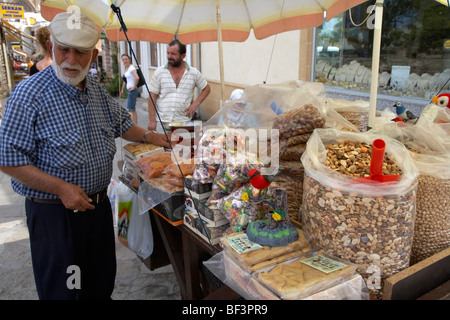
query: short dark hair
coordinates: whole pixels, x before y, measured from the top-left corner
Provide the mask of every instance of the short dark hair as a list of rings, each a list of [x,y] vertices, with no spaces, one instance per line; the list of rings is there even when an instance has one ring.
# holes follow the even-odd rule
[[[182,44],[178,39],[175,39],[171,41],[168,45],[170,47],[176,45],[178,45],[179,50],[178,50],[181,55],[186,54],[186,45]]]
[[[125,56],[129,58],[131,61],[132,59],[130,58],[132,57],[127,54],[122,54],[121,57],[122,58]]]

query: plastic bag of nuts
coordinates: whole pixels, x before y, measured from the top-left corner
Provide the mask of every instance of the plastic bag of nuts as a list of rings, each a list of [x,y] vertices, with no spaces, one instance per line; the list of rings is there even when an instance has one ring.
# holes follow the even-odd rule
[[[356,127],[359,131],[363,132],[367,131],[368,121],[369,106],[369,102],[361,100],[353,101],[348,101],[343,99],[325,98],[325,106],[328,107],[337,112],[344,118]]]
[[[313,132],[314,128],[322,128],[325,123],[325,118],[321,111],[315,106],[311,104],[307,104],[303,106],[303,107],[287,111],[274,118],[273,125],[273,129],[279,129],[280,133],[280,139],[284,139]]]
[[[450,154],[447,147],[442,141],[439,136],[431,135],[429,131],[417,126],[399,126],[393,123],[375,127],[376,132],[383,132],[387,135],[403,143],[409,150],[414,163],[419,170],[417,198],[417,212],[416,216],[414,237],[410,263],[414,264],[423,260],[449,247],[450,242]]]
[[[300,207],[302,202],[303,186],[303,178],[296,175],[291,174],[287,174],[283,172],[276,177],[276,181],[273,185],[286,189],[288,200],[288,213],[291,221],[296,221],[300,226],[299,215]]]
[[[406,148],[399,142],[386,136],[363,133],[353,133],[329,129],[318,129],[312,134],[302,159],[305,172],[303,198],[301,211],[303,231],[310,236],[312,245],[330,254],[351,262],[357,264],[359,273],[363,276],[372,295],[381,298],[384,279],[408,267],[410,259],[414,230],[414,224],[416,212],[417,170]],[[374,182],[355,183],[353,177],[327,167],[325,163],[327,152],[325,145],[342,141],[364,142],[370,145],[377,137],[386,141],[386,153],[403,171],[398,181],[386,183]]]
[[[442,171],[447,171],[447,178],[442,178],[432,175],[420,174],[419,179],[417,198],[417,212],[412,252],[411,257],[411,264],[415,264],[449,247],[450,242],[450,178],[448,175],[448,163],[450,163],[450,158],[447,158],[447,167]]]

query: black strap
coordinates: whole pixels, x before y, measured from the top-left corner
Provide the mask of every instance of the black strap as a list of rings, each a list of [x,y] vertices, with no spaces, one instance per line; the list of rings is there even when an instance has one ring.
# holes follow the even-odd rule
[[[127,32],[128,30],[124,21],[121,14],[121,9],[113,4],[111,4],[111,8],[117,16],[121,26],[121,30],[123,31],[131,52],[132,56],[135,60],[139,70],[140,67],[131,44],[130,40],[128,39]],[[162,127],[165,135],[170,147],[170,149],[173,154],[185,186],[187,182],[180,166],[177,158],[175,154],[170,140],[166,130],[163,125]],[[201,217],[200,211],[194,201],[195,210],[198,212],[198,216],[203,225],[204,232],[207,237],[213,253],[217,253],[213,246],[210,238],[209,234],[206,229],[206,224]],[[162,123],[160,116],[155,103],[151,95],[145,79],[144,80],[144,84],[147,90],[149,96],[151,100],[156,114],[160,122]],[[189,196],[192,198],[191,190],[188,188]]]

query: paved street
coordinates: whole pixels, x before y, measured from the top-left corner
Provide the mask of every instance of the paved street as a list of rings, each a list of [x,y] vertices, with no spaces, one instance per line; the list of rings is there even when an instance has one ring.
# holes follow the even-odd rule
[[[0,172],[0,300],[37,300],[37,296],[31,263],[28,233],[24,208],[24,199],[13,191],[10,184],[10,177]],[[171,265],[153,271],[149,270],[139,259],[136,255],[116,240],[116,250],[118,267],[115,288],[112,298],[116,300],[168,300],[181,299],[179,288]],[[145,99],[138,98],[137,106],[138,114],[138,123],[146,129],[148,120],[147,103]],[[116,142],[118,151],[116,155],[113,178],[117,181],[120,173],[116,163],[123,156],[119,149],[127,142],[117,138]],[[121,104],[125,105],[126,101],[121,99]],[[1,102],[5,107],[6,99]]]

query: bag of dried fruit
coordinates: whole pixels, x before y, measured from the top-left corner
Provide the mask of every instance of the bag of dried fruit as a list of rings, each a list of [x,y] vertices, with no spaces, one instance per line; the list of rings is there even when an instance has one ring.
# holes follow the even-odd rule
[[[316,129],[308,141],[306,150],[301,159],[305,170],[302,210],[302,230],[311,237],[312,244],[318,249],[322,249],[328,253],[358,265],[358,271],[366,281],[370,292],[377,297],[381,297],[384,279],[408,267],[410,259],[414,230],[418,170],[405,147],[395,139],[379,134],[374,135],[370,132],[354,133],[330,129]],[[383,139],[386,144],[383,165],[383,175],[399,175],[398,180],[391,182],[378,182],[359,178],[370,175],[372,144],[375,139]]]
[[[419,127],[415,126],[398,126],[392,123],[376,129],[403,143],[410,152],[412,158],[420,173],[418,178],[417,207],[413,245],[411,256],[411,265],[419,262],[449,247],[450,241],[450,152],[442,140]]]

